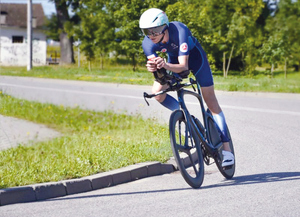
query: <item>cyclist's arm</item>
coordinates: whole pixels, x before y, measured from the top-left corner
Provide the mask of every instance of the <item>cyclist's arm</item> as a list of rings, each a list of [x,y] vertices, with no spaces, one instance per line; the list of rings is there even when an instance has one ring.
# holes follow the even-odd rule
[[[163,58],[159,57],[156,58],[157,68],[166,68],[164,69],[169,70],[176,73],[180,73],[189,69],[188,65],[188,61],[189,55],[181,55],[183,56],[178,56],[178,64],[166,63]]]

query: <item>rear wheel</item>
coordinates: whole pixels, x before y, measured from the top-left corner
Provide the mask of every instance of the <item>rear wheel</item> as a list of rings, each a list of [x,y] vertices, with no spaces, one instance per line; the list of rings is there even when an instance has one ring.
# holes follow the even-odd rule
[[[169,126],[170,134],[171,145],[174,156],[179,169],[186,182],[193,188],[199,188],[202,184],[204,176],[204,166],[202,152],[199,138],[196,135],[196,133],[190,132],[193,130],[189,130],[187,126],[187,122],[182,111],[181,110],[177,110],[172,113],[170,118],[170,122]]]

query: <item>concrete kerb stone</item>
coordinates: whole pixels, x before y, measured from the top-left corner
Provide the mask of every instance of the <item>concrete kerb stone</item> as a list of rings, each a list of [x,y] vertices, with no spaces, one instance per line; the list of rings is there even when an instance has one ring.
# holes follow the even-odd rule
[[[108,187],[113,186],[113,179],[111,174],[103,173],[99,173],[101,174],[98,174],[87,177],[85,177],[91,181],[92,189],[95,190],[104,188]]]
[[[62,181],[66,188],[67,195],[68,195],[90,191],[92,190],[92,186],[91,181],[85,178],[82,178],[78,179],[74,179],[63,181]]]
[[[148,174],[148,176],[153,176],[160,175],[162,174],[161,169],[162,165],[161,167],[162,164],[159,162],[154,162],[151,164],[147,164]]]
[[[10,204],[17,203],[31,202],[36,200],[35,192],[32,186],[25,186],[23,187],[17,187],[5,189],[0,190],[0,204],[1,206]]]
[[[173,164],[162,164],[159,162],[147,162],[143,163],[140,163],[123,168],[118,169],[111,171],[93,175],[77,179],[74,179],[57,182],[44,183],[27,186],[10,188],[0,190],[0,206],[17,203],[30,202],[64,196],[72,194],[80,193],[89,191],[108,187],[133,181],[144,178],[173,172],[176,170]]]
[[[50,183],[46,183],[36,184],[32,186],[35,192],[36,198],[36,200],[43,200],[57,197],[66,196],[67,194],[66,188],[64,184],[61,182],[48,182]]]

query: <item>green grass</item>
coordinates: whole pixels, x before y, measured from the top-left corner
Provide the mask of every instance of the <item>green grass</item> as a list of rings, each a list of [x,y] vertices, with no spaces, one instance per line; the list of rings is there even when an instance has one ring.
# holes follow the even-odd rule
[[[231,71],[226,79],[222,76],[222,72],[215,72],[214,77],[216,89],[228,91],[235,91],[256,92],[271,92],[294,93],[300,93],[300,72],[288,71],[286,79],[283,70],[279,69],[275,71],[272,78],[270,74],[270,71],[261,69],[257,71],[250,75],[245,75],[243,72]]]
[[[8,149],[0,152],[0,188],[4,188],[16,186],[21,186],[35,183],[64,180],[65,179],[75,178],[119,168],[141,162],[152,161],[159,161],[164,162],[168,160],[171,155],[171,150],[169,142],[167,127],[160,125],[154,120],[146,120],[138,116],[128,116],[124,114],[116,114],[109,111],[103,112],[99,112],[83,110],[79,108],[67,108],[63,106],[57,106],[17,99],[2,93],[0,95],[0,114],[7,116],[11,116],[47,125],[48,126],[61,132],[64,135],[49,141],[41,142],[28,146],[20,144],[18,147]]]
[[[45,78],[76,80],[90,81],[114,83],[120,83],[144,85],[152,85],[153,81],[153,77],[152,74],[146,71],[142,65],[134,72],[130,66],[105,66],[104,69],[94,68],[90,71],[85,67],[79,68],[74,65],[72,66],[53,66],[33,67],[32,71],[27,71],[25,67],[1,67],[0,75],[19,76],[23,76]],[[215,84],[215,88],[218,90],[230,91],[273,92],[300,93],[300,72],[289,71],[286,79],[284,76],[284,71],[276,70],[272,79],[268,71],[258,71],[250,76],[248,75],[240,75],[244,73],[236,72],[229,72],[229,76],[225,79],[222,75],[222,72],[213,72]]]
[[[140,70],[134,72],[131,67],[126,66],[122,67],[110,67],[103,70],[98,69],[94,69],[90,71],[86,68],[78,68],[74,66],[44,66],[40,67],[33,67],[31,71],[27,71],[26,67],[1,67],[0,75],[19,76],[32,77],[45,78],[64,79],[69,80],[92,81],[112,83],[123,83],[130,84],[149,85],[153,83],[152,74],[144,70]]]
[[[290,74],[288,79],[283,78],[283,76],[278,76],[274,78],[270,78],[266,76],[261,76],[259,75],[251,77],[240,77],[230,76],[226,79],[222,77],[215,76],[215,83],[216,89],[228,91],[234,91],[257,92],[271,92],[294,93],[300,93],[300,73],[294,73]]]

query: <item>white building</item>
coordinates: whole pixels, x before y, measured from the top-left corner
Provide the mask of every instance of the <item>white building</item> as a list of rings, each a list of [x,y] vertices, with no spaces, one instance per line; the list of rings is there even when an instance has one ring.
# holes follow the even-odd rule
[[[20,4],[0,3],[0,10],[1,11],[0,18],[0,65],[5,66],[27,66],[27,4]],[[45,20],[44,12],[41,4],[33,4],[32,7],[32,62],[34,66],[41,65],[46,65],[46,50],[47,52],[46,36],[43,32],[43,28]]]

